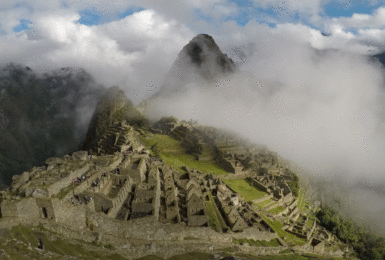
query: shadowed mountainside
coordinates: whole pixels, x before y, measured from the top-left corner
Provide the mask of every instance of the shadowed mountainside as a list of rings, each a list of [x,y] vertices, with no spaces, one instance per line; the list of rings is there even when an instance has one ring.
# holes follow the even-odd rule
[[[9,64],[0,69],[0,169],[2,185],[10,185],[12,181],[12,175],[19,174],[37,165],[43,165],[47,158],[55,156],[61,156],[74,150],[84,138],[92,112],[100,95],[105,91],[104,87],[94,81],[91,75],[82,69],[64,68],[40,75],[36,73],[28,67],[13,64]]]

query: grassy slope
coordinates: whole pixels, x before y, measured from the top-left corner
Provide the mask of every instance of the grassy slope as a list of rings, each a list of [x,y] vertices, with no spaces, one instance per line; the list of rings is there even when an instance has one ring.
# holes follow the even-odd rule
[[[165,135],[154,135],[154,138],[150,139],[147,139],[141,136],[141,140],[152,153],[155,154],[150,149],[153,145],[157,144],[160,150],[159,157],[164,160],[167,165],[169,165],[182,172],[184,172],[181,167],[185,165],[191,168],[195,168],[199,171],[203,172],[212,173],[218,175],[229,174],[225,170],[220,167],[213,162],[210,163],[206,162],[201,162],[196,160],[194,155],[186,154],[185,149],[181,146],[181,142],[169,136]]]
[[[181,168],[184,164],[191,168],[195,168],[203,172],[211,172],[218,175],[229,174],[225,170],[213,163],[211,164],[202,164],[196,160],[194,156],[184,153],[184,148],[181,146],[180,141],[166,135],[160,135],[154,134],[152,139],[147,139],[141,136],[141,139],[148,149],[153,145],[158,144],[160,151],[159,157],[164,160],[166,164],[170,165],[182,172],[185,172]],[[252,186],[244,179],[224,179],[222,180],[247,201],[251,201],[262,197],[269,194],[259,190]],[[282,230],[283,224],[275,220],[273,221],[262,215],[266,222],[270,224],[275,232],[277,232],[280,237],[286,237],[286,241],[294,245],[302,245],[307,242],[303,239],[299,238],[294,235]],[[301,189],[299,193],[299,199],[298,206],[301,210],[305,211],[305,203],[303,190]],[[269,200],[257,204],[260,208],[272,202],[270,198]],[[212,220],[216,225],[220,226],[218,218],[213,215]],[[283,210],[283,207],[271,210],[278,213]]]
[[[252,200],[261,198],[266,195],[268,195],[267,193],[259,190],[252,186],[244,179],[222,179],[226,184],[230,186],[233,190],[240,194],[241,198],[242,196],[245,201],[252,201]]]
[[[277,202],[273,201],[270,197],[270,199],[268,199],[264,201],[257,203],[256,204],[259,209],[262,209],[268,206],[269,205],[275,204]]]
[[[214,207],[211,202],[206,202],[206,205],[207,213],[209,217],[209,221],[210,227],[211,227],[215,230],[219,232],[220,230],[220,226],[218,218],[216,213]]]

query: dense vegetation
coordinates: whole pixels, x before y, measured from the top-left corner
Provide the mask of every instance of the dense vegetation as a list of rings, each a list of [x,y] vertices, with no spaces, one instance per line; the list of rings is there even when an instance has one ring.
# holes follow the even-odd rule
[[[383,237],[379,237],[368,231],[354,224],[349,220],[340,216],[336,211],[327,207],[325,207],[317,213],[317,217],[320,221],[321,225],[334,234],[341,240],[346,243],[352,246],[357,253],[359,258],[363,259],[374,260],[385,260],[385,240]]]
[[[118,111],[116,113],[114,116],[114,121],[119,121],[126,120],[127,123],[132,126],[136,128],[144,128],[148,127],[149,123],[149,120],[142,115],[134,106],[131,100],[127,100],[122,108]],[[124,91],[120,90],[122,94],[123,95],[124,95]]]
[[[298,176],[294,173],[290,171],[289,170],[289,174],[290,174],[294,177],[293,180],[293,181],[288,182],[288,184],[294,196],[298,197],[299,195],[300,186],[299,185],[299,180]]]

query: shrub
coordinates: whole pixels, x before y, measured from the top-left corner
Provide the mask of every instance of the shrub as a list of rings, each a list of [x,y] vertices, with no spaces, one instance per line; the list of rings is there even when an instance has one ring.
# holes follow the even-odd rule
[[[107,244],[103,246],[105,247],[104,248],[110,249],[114,249],[114,246],[111,244]]]

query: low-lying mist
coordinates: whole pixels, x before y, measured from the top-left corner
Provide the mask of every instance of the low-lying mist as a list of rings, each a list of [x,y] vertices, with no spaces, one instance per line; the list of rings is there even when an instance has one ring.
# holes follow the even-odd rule
[[[264,144],[284,158],[291,160],[305,169],[314,176],[320,176],[330,179],[336,178],[348,181],[363,179],[369,183],[384,182],[385,152],[385,141],[383,109],[384,91],[384,72],[379,65],[370,60],[370,56],[339,50],[317,50],[307,43],[302,43],[288,38],[283,45],[261,40],[247,58],[247,62],[241,66],[241,72],[222,77],[214,82],[208,83],[203,80],[192,83],[177,82],[183,94],[152,101],[147,115],[155,117],[174,115],[181,120],[195,119],[201,124],[233,130],[256,143]],[[364,202],[371,193],[362,193],[361,199],[357,197],[352,201],[362,201],[362,210],[373,210]],[[385,224],[385,220],[378,216],[377,220]],[[385,198],[379,197],[384,205]],[[267,57],[265,50],[269,50]]]

